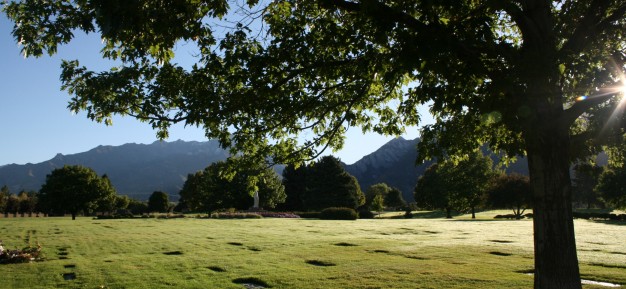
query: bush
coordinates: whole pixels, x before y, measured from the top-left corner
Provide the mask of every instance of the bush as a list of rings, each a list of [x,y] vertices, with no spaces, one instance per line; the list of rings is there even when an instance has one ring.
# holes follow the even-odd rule
[[[320,212],[296,212],[294,213],[302,218],[312,218],[319,219],[320,217]]]
[[[211,218],[222,219],[257,219],[264,218],[260,215],[255,213],[235,213],[224,212],[220,213],[215,213],[211,215]]]
[[[357,214],[355,210],[351,208],[341,207],[330,207],[332,208],[327,208],[321,211],[320,215],[320,219],[327,220],[356,220],[357,218]]]
[[[369,210],[364,209],[360,209],[358,213],[358,217],[361,219],[373,219],[375,216],[375,214]]]
[[[296,214],[292,213],[282,212],[273,212],[262,211],[258,212],[254,212],[257,214],[265,218],[300,218],[300,216]]]
[[[574,218],[592,220],[607,220],[618,221],[622,221],[626,220],[626,214],[621,214],[619,215],[607,213],[595,213],[577,212],[573,212],[573,214]]]

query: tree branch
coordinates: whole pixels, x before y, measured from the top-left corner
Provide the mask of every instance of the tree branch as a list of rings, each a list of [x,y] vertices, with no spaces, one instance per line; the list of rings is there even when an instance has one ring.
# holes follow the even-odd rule
[[[565,61],[569,58],[578,54],[583,50],[586,45],[596,39],[607,29],[611,26],[613,22],[623,19],[626,14],[626,3],[614,10],[612,14],[603,19],[602,16],[607,12],[610,7],[609,1],[603,0],[594,0],[589,6],[582,20],[569,39],[564,44],[560,51],[560,60]]]
[[[587,98],[581,101],[577,101],[574,105],[564,111],[558,122],[559,126],[565,128],[569,128],[575,120],[592,107],[596,106],[609,100],[622,91],[618,88],[605,88],[603,93],[602,89],[599,94]]]

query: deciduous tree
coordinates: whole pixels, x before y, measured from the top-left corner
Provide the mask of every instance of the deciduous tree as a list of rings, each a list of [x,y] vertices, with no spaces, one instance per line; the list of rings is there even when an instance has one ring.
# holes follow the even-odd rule
[[[591,208],[592,206],[602,204],[596,189],[600,176],[603,172],[603,168],[596,165],[585,162],[581,162],[574,166],[573,193],[573,200],[580,203],[587,203],[587,208]]]
[[[253,197],[248,193],[252,190],[247,187],[251,184],[249,179],[255,177],[257,181],[252,184],[256,187],[252,189],[259,192],[260,206],[264,208],[273,208],[285,201],[285,195],[284,188],[279,177],[274,170],[264,167],[260,164],[250,167],[244,168],[233,176],[227,176],[228,164],[225,162],[217,162],[212,164],[203,170],[189,175],[180,193],[181,199],[189,209],[194,210],[203,211],[210,213],[216,210],[221,209],[233,208],[240,209],[249,209],[253,204]]]
[[[613,166],[606,169],[601,175],[596,189],[598,190],[602,198],[609,205],[615,208],[626,208],[626,166],[618,167]]]
[[[88,212],[95,209],[99,201],[115,192],[107,181],[99,177],[96,172],[89,168],[80,166],[66,166],[56,169],[46,176],[46,181],[40,190],[40,202],[44,203],[44,207],[57,214],[62,214],[69,211],[73,220],[80,211]]]
[[[526,209],[530,208],[532,201],[531,189],[528,177],[517,174],[508,175],[502,174],[493,179],[487,191],[487,200],[490,206],[496,208],[508,208],[513,210],[513,213],[517,219],[521,219]]]
[[[159,191],[154,191],[150,196],[148,202],[148,210],[151,212],[158,212],[163,213],[168,212],[169,206],[169,196],[167,193]]]
[[[534,199],[535,279],[536,288],[581,288],[571,208],[570,162],[582,155],[597,151],[600,145],[622,140],[625,122],[620,106],[625,43],[626,35],[626,4],[622,1],[584,1],[564,0],[442,1],[288,0],[268,2],[246,1],[246,7],[231,7],[244,14],[226,35],[216,35],[213,23],[229,13],[229,1],[48,1],[26,0],[7,4],[3,9],[16,23],[13,32],[25,55],[55,54],[58,45],[72,40],[75,30],[100,33],[105,44],[101,54],[120,66],[103,73],[93,72],[76,61],[65,61],[62,74],[63,88],[73,95],[70,107],[73,111],[86,111],[89,118],[109,123],[113,114],[130,115],[152,123],[161,138],[167,136],[167,128],[176,121],[205,127],[207,137],[219,139],[223,145],[258,161],[267,159],[284,163],[317,156],[321,147],[341,148],[347,126],[355,126],[385,134],[401,134],[405,125],[419,124],[418,105],[433,101],[430,110],[438,123],[423,128],[420,156],[463,154],[486,142],[496,151],[527,155]],[[172,49],[179,40],[198,45],[197,65],[186,69],[172,62]]]

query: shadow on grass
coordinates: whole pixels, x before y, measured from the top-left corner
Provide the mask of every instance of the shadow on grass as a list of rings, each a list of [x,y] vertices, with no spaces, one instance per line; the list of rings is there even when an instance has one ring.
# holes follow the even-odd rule
[[[247,277],[243,278],[237,278],[232,281],[233,283],[242,285],[246,288],[272,288],[266,282],[258,278],[254,277]]]
[[[420,211],[418,212],[414,212],[412,213],[413,217],[413,219],[445,219],[446,217],[446,212],[444,211]],[[461,213],[457,212],[452,212],[452,217],[463,215]]]
[[[305,262],[308,264],[316,266],[326,267],[329,266],[335,266],[337,265],[331,262],[319,260],[306,260]]]

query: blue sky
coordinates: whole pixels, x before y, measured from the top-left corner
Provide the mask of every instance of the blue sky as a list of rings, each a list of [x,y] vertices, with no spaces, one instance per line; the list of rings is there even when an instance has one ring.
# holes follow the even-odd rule
[[[109,66],[99,55],[101,43],[97,34],[82,35],[68,45],[59,47],[57,54],[53,57],[25,58],[20,54],[20,49],[11,35],[12,23],[0,12],[0,166],[12,163],[20,164],[41,162],[49,159],[58,153],[67,154],[79,153],[100,145],[121,145],[125,143],[151,143],[157,140],[155,133],[149,125],[128,117],[124,118],[118,117],[113,119],[113,126],[108,126],[88,120],[83,112],[73,116],[66,106],[70,98],[67,92],[60,90],[60,64],[62,59],[77,59],[92,70],[106,70]],[[349,164],[372,152],[393,138],[370,134],[362,135],[360,128],[353,128],[348,131],[346,143],[342,150],[333,154]],[[178,125],[171,128],[169,141],[180,140],[191,141],[206,141],[203,131],[197,128]],[[403,137],[412,139],[418,136],[417,128],[411,127]],[[178,57],[191,53],[190,48],[181,45],[176,52]],[[433,121],[423,114],[426,123]]]

